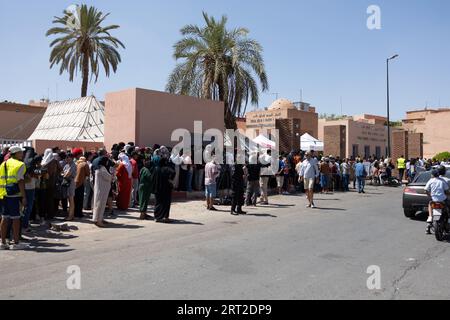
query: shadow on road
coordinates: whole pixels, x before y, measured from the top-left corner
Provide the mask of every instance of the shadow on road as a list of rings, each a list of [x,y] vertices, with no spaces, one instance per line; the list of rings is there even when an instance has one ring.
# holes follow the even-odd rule
[[[279,217],[274,215],[268,214],[246,214],[246,216],[264,217],[277,218]]]
[[[347,211],[347,209],[339,208],[330,208],[316,207],[315,210],[324,211]]]

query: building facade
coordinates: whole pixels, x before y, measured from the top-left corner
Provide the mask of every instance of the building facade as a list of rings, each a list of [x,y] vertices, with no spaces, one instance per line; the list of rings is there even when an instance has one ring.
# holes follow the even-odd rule
[[[45,107],[20,104],[8,102],[0,102],[0,139],[21,140],[26,140],[34,131],[41,120],[46,110]]]
[[[218,129],[224,132],[224,104],[221,102],[177,95],[145,89],[135,88],[106,94],[105,105],[105,145],[108,149],[115,143],[133,141],[139,146],[152,146],[156,144],[170,146],[175,146],[179,142],[170,140],[175,129],[185,129],[194,133],[194,121],[202,121],[203,132],[209,129]]]
[[[361,157],[369,157],[374,156],[378,158],[387,156],[387,127],[385,126],[387,119],[379,116],[363,114],[363,115],[348,117],[336,120],[319,119],[319,140],[324,141],[324,154],[329,155],[338,156],[342,158]]]
[[[406,113],[406,119],[403,120],[403,129],[412,133],[419,133],[423,135],[423,156],[426,158],[432,158],[439,153],[443,152],[450,151],[450,137],[447,130],[450,123],[450,108],[443,108],[441,109],[425,109],[414,111],[410,111]]]
[[[280,99],[273,102],[271,106],[264,110],[251,111],[246,114],[246,125],[247,133],[253,138],[261,134],[266,134],[270,137],[274,130],[279,130],[280,152],[287,152],[293,149],[300,149],[300,138],[304,133],[308,133],[314,137],[318,137],[318,115],[315,108],[306,103],[298,103],[298,106],[286,99]]]

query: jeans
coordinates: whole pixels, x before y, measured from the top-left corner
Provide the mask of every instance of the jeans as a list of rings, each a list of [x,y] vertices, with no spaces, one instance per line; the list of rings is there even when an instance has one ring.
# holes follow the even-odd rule
[[[342,178],[343,188],[344,191],[349,191],[349,178],[350,178],[349,174],[344,174]]]
[[[357,181],[358,191],[360,193],[364,191],[365,183],[365,177],[357,177]]]
[[[201,191],[202,189],[202,183],[204,180],[204,169],[197,169],[195,175],[195,183],[194,183],[196,191]]]
[[[188,192],[192,192],[192,182],[193,174],[193,170],[188,170],[186,174],[186,191]]]
[[[29,222],[31,214],[33,209],[35,198],[35,189],[30,189],[32,190],[25,190],[26,199],[27,201],[27,205],[24,211],[24,216],[22,222],[22,227],[26,229],[29,227]]]

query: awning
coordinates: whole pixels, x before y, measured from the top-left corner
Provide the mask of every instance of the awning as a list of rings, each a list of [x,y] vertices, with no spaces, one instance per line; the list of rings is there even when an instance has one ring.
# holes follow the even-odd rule
[[[324,149],[324,143],[321,141],[313,137],[310,134],[306,133],[305,134],[301,136],[301,150],[306,151],[323,151]]]

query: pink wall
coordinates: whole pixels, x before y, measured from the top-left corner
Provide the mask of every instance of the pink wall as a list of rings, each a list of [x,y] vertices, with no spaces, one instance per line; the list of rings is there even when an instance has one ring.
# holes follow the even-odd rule
[[[217,128],[224,131],[223,108],[223,103],[214,101],[170,94],[163,92],[141,89],[131,89],[119,92],[106,94],[105,121],[105,144],[108,149],[115,143],[133,141],[140,146],[150,146],[157,144],[172,146],[177,142],[171,142],[171,135],[174,129],[182,128],[193,132],[194,126],[194,121],[203,121],[203,131],[212,128]]]
[[[130,89],[122,91],[107,93],[105,97],[105,123],[104,127],[105,141],[104,139],[105,145],[109,151],[114,143],[123,142],[125,143],[136,140],[136,89]]]
[[[46,110],[45,108],[38,107],[34,107],[26,105],[12,104],[0,103],[0,138],[22,140],[27,140],[31,135],[41,120]]]

